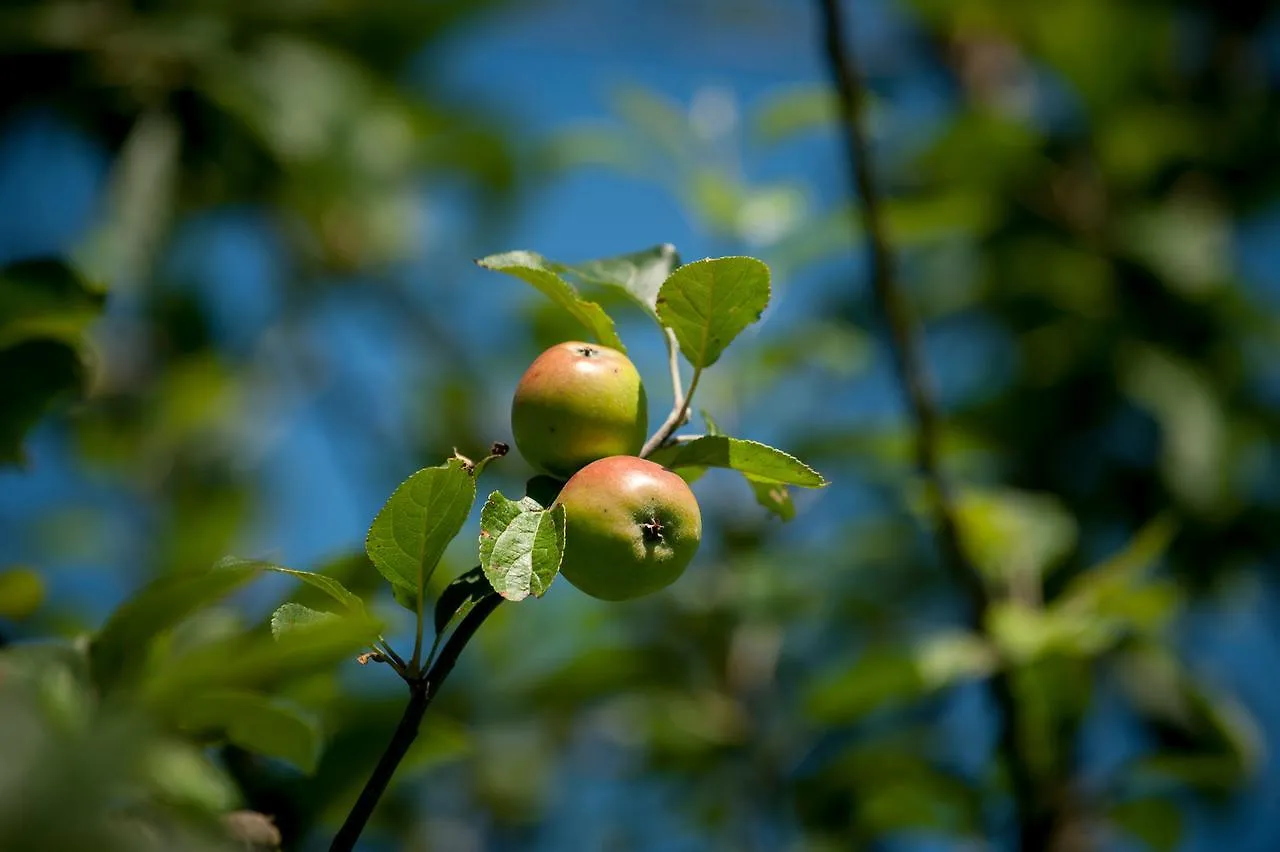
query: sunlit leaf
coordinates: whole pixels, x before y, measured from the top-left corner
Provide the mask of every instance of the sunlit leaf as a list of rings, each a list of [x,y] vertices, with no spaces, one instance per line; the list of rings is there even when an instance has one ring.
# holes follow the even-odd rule
[[[375,518],[366,539],[366,550],[375,567],[393,584],[420,595],[446,548],[465,524],[476,496],[476,480],[462,461],[455,458],[443,465],[418,471],[398,487]]]
[[[656,303],[659,291],[664,281],[680,264],[680,258],[673,245],[662,244],[646,250],[613,257],[591,260],[571,265],[553,264],[557,270],[583,283],[621,288],[649,313],[656,318]]]
[[[747,327],[758,320],[767,306],[770,298],[770,275],[768,267],[761,261],[748,257],[726,257],[697,261],[678,267],[663,284],[657,297],[657,313],[663,324],[672,328],[685,358],[696,367],[704,368],[714,364],[728,345]]]
[[[613,321],[598,304],[581,298],[574,287],[559,275],[553,265],[539,254],[528,251],[511,251],[505,253],[487,256],[476,261],[481,267],[505,273],[520,278],[533,286],[570,314],[584,326],[599,343],[625,352],[625,348],[614,327]]]
[[[300,630],[305,630],[337,620],[340,617],[332,613],[320,611],[292,602],[288,602],[278,607],[271,617],[271,632],[277,639],[293,631]]]
[[[45,597],[45,587],[41,575],[33,569],[24,567],[13,567],[0,572],[0,618],[19,620],[27,618],[41,606]]]
[[[481,520],[482,527],[480,549],[482,567],[490,585],[507,600],[519,601],[530,595],[541,597],[558,573],[565,540],[565,511],[562,505],[547,510],[531,507],[528,503],[512,501],[495,492],[486,504]]]
[[[755,482],[765,484],[794,485],[809,488],[820,488],[829,484],[819,473],[797,459],[779,450],[757,442],[723,436],[706,436],[690,442],[663,448],[651,454],[652,460],[672,469],[688,467],[713,467],[734,469],[748,476]]]

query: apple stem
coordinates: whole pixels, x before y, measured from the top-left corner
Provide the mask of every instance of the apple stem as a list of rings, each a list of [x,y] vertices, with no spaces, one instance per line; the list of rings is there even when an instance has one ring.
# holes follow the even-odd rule
[[[695,367],[688,390],[675,404],[670,414],[659,429],[649,439],[644,445],[639,454],[641,458],[646,458],[666,443],[678,428],[688,422],[690,404],[697,387],[702,371],[701,367]]]
[[[674,407],[680,407],[684,402],[684,395],[680,373],[678,345],[674,332],[669,326],[664,329],[674,396]]]

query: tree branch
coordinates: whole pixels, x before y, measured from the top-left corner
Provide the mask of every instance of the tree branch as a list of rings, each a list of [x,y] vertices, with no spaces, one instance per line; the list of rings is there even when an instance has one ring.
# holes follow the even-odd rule
[[[702,372],[702,368],[695,368],[687,391],[682,398],[677,400],[670,414],[659,429],[646,442],[640,452],[639,457],[646,458],[667,442],[678,428],[688,422],[690,405]]]
[[[494,593],[486,596],[476,603],[451,636],[429,671],[419,678],[409,681],[410,698],[396,730],[349,814],[330,845],[330,852],[351,852],[395,772],[417,736],[424,715],[444,682],[452,671],[461,653],[480,626],[504,599]]]
[[[981,576],[963,550],[955,511],[940,464],[940,420],[910,309],[896,281],[895,263],[885,226],[880,197],[875,185],[870,147],[862,117],[866,97],[846,35],[839,0],[820,0],[822,35],[829,72],[837,91],[852,193],[861,201],[861,220],[868,246],[869,269],[873,293],[890,335],[895,366],[915,423],[915,461],[926,487],[945,560],[968,597],[973,627],[982,630],[991,599]],[[1006,672],[994,675],[991,688],[1001,715],[1000,747],[1009,772],[1010,787],[1018,817],[1020,848],[1029,851],[1049,848],[1054,821],[1037,789],[1036,777],[1019,744],[1020,712]]]

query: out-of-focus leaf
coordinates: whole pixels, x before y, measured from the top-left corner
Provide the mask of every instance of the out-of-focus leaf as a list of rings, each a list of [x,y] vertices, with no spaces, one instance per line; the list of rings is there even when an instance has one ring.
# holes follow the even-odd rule
[[[812,718],[828,723],[845,723],[854,721],[876,710],[914,701],[932,692],[966,680],[985,676],[994,670],[997,660],[994,650],[981,638],[967,633],[947,633],[929,638],[912,649],[890,648],[872,648],[863,653],[853,665],[824,680],[818,681],[805,697],[805,709]]]
[[[340,617],[332,613],[315,610],[297,603],[287,602],[279,607],[271,617],[271,629],[273,636],[278,639],[282,636],[294,631],[300,630],[304,631],[313,627],[329,623]]]
[[[45,589],[43,580],[38,572],[30,568],[22,567],[12,567],[0,573],[0,619],[5,618],[19,620],[27,618],[41,606],[45,597]]]
[[[238,566],[279,573],[291,576],[323,592],[335,601],[342,605],[345,610],[355,614],[362,614],[364,610],[363,601],[349,590],[336,578],[317,573],[292,569],[260,560],[251,560],[230,556],[219,561],[218,567],[229,567]]]
[[[616,331],[612,320],[598,304],[581,298],[575,289],[557,273],[555,266],[539,254],[528,251],[511,251],[488,256],[475,261],[481,267],[505,273],[521,279],[532,285],[575,318],[602,344],[626,352],[625,347]]]
[[[1053,565],[1074,547],[1077,534],[1077,523],[1057,499],[1049,495],[1033,494],[1010,489],[986,490],[967,488],[956,496],[956,518],[966,552],[987,577],[998,582],[1013,583],[1020,581],[1038,582]]]
[[[795,485],[807,488],[820,488],[829,484],[822,476],[807,465],[782,451],[757,442],[717,435],[703,437],[690,442],[663,448],[651,454],[652,460],[672,469],[688,467],[713,467],[734,469],[748,476],[756,482],[783,485]]]
[[[195,808],[210,814],[223,813],[240,804],[240,794],[234,783],[198,750],[184,743],[169,741],[152,744],[145,757],[145,775],[155,795],[165,801],[179,806]]]
[[[1228,425],[1218,394],[1198,367],[1157,349],[1141,348],[1123,352],[1120,367],[1121,384],[1126,394],[1153,414],[1161,428],[1160,473],[1170,488],[1188,508],[1201,512],[1211,511],[1223,497],[1227,482]]]
[[[277,690],[290,680],[307,678],[318,672],[328,672],[341,662],[353,660],[358,653],[368,648],[369,638],[367,624],[349,618],[331,618],[312,622],[304,629],[286,630],[274,638],[264,632],[237,636],[202,646],[187,653],[155,662],[139,686],[138,698],[162,712],[191,699],[191,695],[202,691],[243,690],[254,691]]]
[[[672,329],[686,359],[696,367],[703,368],[713,365],[728,345],[747,327],[758,320],[767,306],[770,298],[770,275],[768,267],[761,261],[748,257],[726,257],[696,261],[679,267],[664,281],[657,298],[657,312],[661,322]]]
[[[511,501],[495,491],[486,503],[481,518],[480,556],[484,575],[494,590],[508,600],[519,601],[531,594],[539,598],[546,590],[558,572],[565,540],[565,511],[562,505],[549,509],[533,508],[528,500]]]
[[[445,549],[465,524],[476,496],[476,480],[462,461],[455,458],[443,465],[418,471],[398,487],[375,518],[366,539],[366,550],[375,567],[394,585],[403,587],[420,596]]]
[[[145,657],[148,644],[159,633],[173,626],[197,610],[223,597],[250,580],[257,572],[244,565],[229,565],[200,572],[168,576],[157,579],[130,598],[113,613],[92,641],[90,654],[94,681],[103,690],[112,688],[138,671]]]
[[[454,579],[442,592],[435,605],[435,629],[437,634],[442,634],[463,618],[480,599],[493,592],[493,588],[487,579],[482,566],[477,566]]]
[[[1165,515],[1156,518],[1144,526],[1120,552],[1077,576],[1068,585],[1060,598],[1065,605],[1074,601],[1087,602],[1095,606],[1097,598],[1132,587],[1141,581],[1144,575],[1164,553],[1177,530],[1177,525],[1170,516]]]
[[[817,129],[827,129],[837,126],[839,111],[838,99],[830,86],[819,85],[794,88],[780,93],[772,98],[754,114],[752,123],[754,132],[765,144],[775,144],[796,135]]]
[[[197,734],[216,734],[224,736],[229,741],[251,752],[288,761],[307,773],[314,769],[320,746],[320,732],[316,725],[282,704],[263,695],[246,692],[199,693],[176,710],[176,720],[180,727]]]
[[[1181,838],[1182,826],[1181,811],[1173,801],[1166,799],[1144,798],[1118,803],[1107,810],[1107,819],[1129,836],[1139,839],[1154,852],[1173,852],[1177,847]]]

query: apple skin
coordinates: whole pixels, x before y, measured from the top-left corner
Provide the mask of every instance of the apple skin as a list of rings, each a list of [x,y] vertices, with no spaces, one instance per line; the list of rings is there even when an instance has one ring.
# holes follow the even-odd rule
[[[633,363],[621,352],[601,345],[573,341],[553,345],[534,360],[517,385],[512,404],[511,423],[515,443],[526,460],[537,469],[564,481],[590,462],[609,456],[638,453],[645,440],[648,426],[647,401],[641,378]]]
[[[691,489],[681,477],[653,462],[633,456],[612,456],[592,462],[571,477],[555,501],[566,509],[565,548],[560,573],[583,593],[607,601],[622,601],[648,595],[670,585],[682,575],[699,547],[702,529],[700,510]]]

